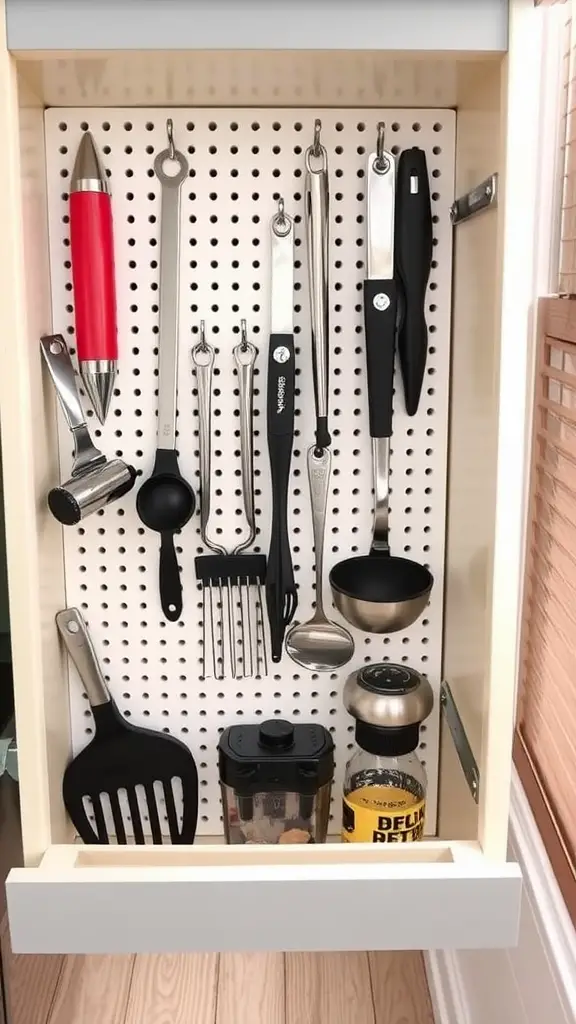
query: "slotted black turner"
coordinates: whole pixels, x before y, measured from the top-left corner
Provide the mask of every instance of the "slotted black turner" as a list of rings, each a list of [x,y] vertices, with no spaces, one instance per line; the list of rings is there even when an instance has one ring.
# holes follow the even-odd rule
[[[63,801],[74,825],[84,843],[108,844],[110,840],[102,802],[103,794],[109,798],[117,843],[124,844],[128,842],[120,801],[120,791],[126,792],[135,843],[146,843],[136,787],[142,787],[154,844],[162,844],[160,813],[155,786],[163,792],[172,844],[192,844],[195,838],[198,806],[198,780],[196,764],[190,751],[182,742],[168,735],[132,725],[121,716],[109,693],[82,615],[72,607],[56,614],[56,622],[64,643],[85,688],[94,716],[95,736],[67,767],[63,779]],[[182,792],[182,823],[178,822],[172,780],[180,780]],[[90,798],[94,810],[95,828],[91,822],[83,804],[86,797]]]

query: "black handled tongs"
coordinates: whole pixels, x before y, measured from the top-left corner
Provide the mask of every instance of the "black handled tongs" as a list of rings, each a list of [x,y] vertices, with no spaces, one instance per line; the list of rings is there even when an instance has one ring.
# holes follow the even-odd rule
[[[272,662],[281,661],[285,631],[295,614],[298,602],[288,532],[288,494],[294,429],[295,360],[293,326],[294,229],[292,219],[285,213],[283,200],[279,199],[277,212],[271,220],[271,313],[268,368],[267,403],[267,427],[272,489],[272,524],[266,581],[266,598],[270,632]]]
[[[411,416],[417,412],[426,368],[428,340],[428,332],[425,314],[426,294],[432,259],[433,235],[430,191],[426,155],[422,149],[414,147],[402,152],[398,164],[397,185],[396,248],[396,270],[401,314],[398,332],[398,350],[403,381],[406,411]]]

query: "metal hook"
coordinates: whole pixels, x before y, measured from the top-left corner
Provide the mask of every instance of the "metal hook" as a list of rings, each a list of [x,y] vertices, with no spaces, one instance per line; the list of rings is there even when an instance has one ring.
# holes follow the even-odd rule
[[[247,327],[246,320],[241,318],[241,349],[244,353],[248,348]]]
[[[168,139],[169,157],[170,161],[175,159],[175,148],[173,138],[173,120],[170,118],[168,118],[166,123],[167,135]]]
[[[206,352],[208,348],[205,335],[205,321],[201,319],[200,324],[200,340],[199,347],[201,351]]]
[[[376,154],[375,169],[379,172],[384,172],[388,170],[389,162],[385,154],[385,122],[379,122],[377,126],[377,139]]]
[[[322,150],[320,139],[322,124],[321,120],[317,118],[314,124],[314,139],[312,148],[312,152],[315,158],[319,158],[321,156]]]
[[[278,208],[277,212],[272,219],[272,229],[275,235],[280,238],[286,237],[290,233],[291,227],[291,220],[285,212],[285,206],[283,197],[278,197]]]

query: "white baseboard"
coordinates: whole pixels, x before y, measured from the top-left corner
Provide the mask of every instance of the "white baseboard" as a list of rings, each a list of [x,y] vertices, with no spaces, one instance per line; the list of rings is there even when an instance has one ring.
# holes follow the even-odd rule
[[[521,866],[524,882],[519,941],[517,948],[506,950],[450,951],[428,951],[424,956],[436,1024],[572,1024],[576,1024],[576,935],[559,890],[544,847],[518,776],[514,772],[511,806],[510,854]]]
[[[466,1002],[466,997],[458,963],[458,954],[452,951],[430,950],[424,952],[424,959],[434,1016],[436,1024],[470,1024],[470,1019]]]

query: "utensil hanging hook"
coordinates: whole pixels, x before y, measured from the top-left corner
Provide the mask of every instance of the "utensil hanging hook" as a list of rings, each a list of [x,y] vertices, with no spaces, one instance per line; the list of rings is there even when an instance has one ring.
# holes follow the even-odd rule
[[[173,137],[173,122],[172,118],[168,118],[166,124],[168,142],[169,156],[170,161],[175,159],[175,147]]]
[[[204,352],[208,352],[208,346],[206,341],[205,328],[205,321],[201,319],[200,324],[200,341],[198,347],[200,351]]]
[[[283,238],[289,234],[291,230],[292,224],[290,217],[285,212],[285,206],[283,197],[278,197],[278,210],[272,220],[272,229],[275,235],[280,238]]]
[[[247,323],[245,319],[242,318],[240,328],[241,326],[241,343],[240,347],[242,352],[246,352],[248,349],[247,326]]]
[[[314,139],[312,148],[312,152],[315,158],[319,158],[322,153],[322,148],[321,144],[320,139],[322,124],[321,120],[317,118],[314,124]]]
[[[379,122],[377,126],[377,134],[376,157],[374,168],[376,172],[382,174],[387,172],[389,168],[389,161],[386,156],[385,151],[385,122]]]

